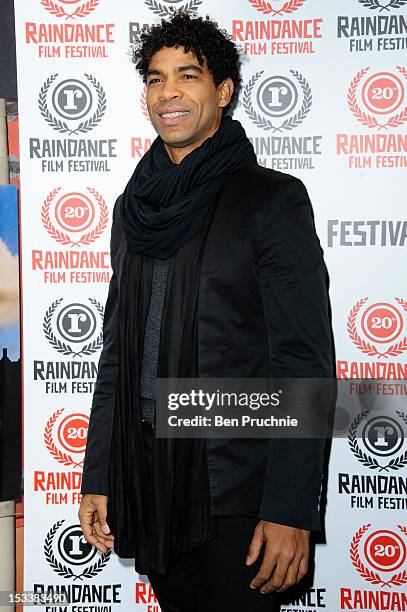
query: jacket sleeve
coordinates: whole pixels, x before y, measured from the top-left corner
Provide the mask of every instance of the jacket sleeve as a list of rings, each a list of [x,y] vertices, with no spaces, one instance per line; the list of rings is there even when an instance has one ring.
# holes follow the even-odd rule
[[[112,272],[105,309],[103,325],[103,346],[99,361],[90,417],[84,462],[81,489],[82,494],[88,493],[108,495],[108,470],[114,406],[114,402],[117,373],[117,348],[118,326],[119,298],[116,257],[119,238],[118,207],[119,197],[114,205],[110,244],[110,249]]]
[[[268,205],[263,224],[258,267],[269,348],[269,375],[273,378],[333,378],[335,374],[334,357],[328,291],[328,278],[322,250],[315,229],[313,210],[306,188],[300,180],[285,174]],[[263,520],[310,530],[320,529],[319,499],[323,472],[325,440],[320,438],[270,438],[263,495],[259,516]],[[311,400],[305,396],[303,401],[301,395],[301,418],[312,412]]]

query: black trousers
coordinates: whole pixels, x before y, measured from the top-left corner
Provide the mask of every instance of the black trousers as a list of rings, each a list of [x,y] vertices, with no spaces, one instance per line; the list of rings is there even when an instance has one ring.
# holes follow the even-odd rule
[[[216,527],[216,538],[197,548],[183,555],[170,565],[168,572],[163,576],[150,571],[148,577],[163,612],[278,612],[275,593],[261,594],[258,589],[251,589],[249,585],[259,569],[262,561],[263,551],[256,562],[250,566],[244,565],[254,530],[260,519],[254,516],[223,516],[215,517]],[[144,435],[147,463],[151,464],[151,438],[153,431],[150,425],[144,421]]]
[[[262,552],[254,565],[245,566],[245,560],[254,529],[258,521],[255,517],[216,517],[217,538],[180,557],[170,568],[165,576],[149,572],[148,577],[163,612],[277,612],[278,606],[275,593],[261,594],[258,589],[252,590],[249,585],[261,565]]]

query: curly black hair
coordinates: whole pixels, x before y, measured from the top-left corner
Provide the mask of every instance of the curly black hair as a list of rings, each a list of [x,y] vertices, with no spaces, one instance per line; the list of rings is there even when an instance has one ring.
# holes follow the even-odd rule
[[[205,18],[192,16],[186,11],[180,10],[175,12],[168,20],[162,19],[160,23],[151,27],[149,31],[140,34],[140,44],[132,46],[132,61],[143,78],[143,82],[147,83],[147,72],[152,56],[164,47],[171,47],[182,46],[186,52],[192,51],[202,67],[205,61],[209,71],[212,75],[216,86],[227,78],[231,78],[234,85],[233,95],[228,105],[222,108],[223,115],[229,113],[236,103],[241,85],[241,57],[237,47],[226,30],[219,28],[217,23],[207,15]]]

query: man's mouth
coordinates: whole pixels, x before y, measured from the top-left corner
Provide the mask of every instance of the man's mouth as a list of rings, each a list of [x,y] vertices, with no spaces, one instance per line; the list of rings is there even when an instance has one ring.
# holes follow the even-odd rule
[[[189,111],[176,111],[178,112],[174,112],[160,113],[160,117],[165,118],[173,118],[189,114]]]
[[[189,117],[190,111],[182,110],[175,110],[171,111],[158,112],[161,121],[163,124],[168,126],[177,125],[183,122],[188,115]]]

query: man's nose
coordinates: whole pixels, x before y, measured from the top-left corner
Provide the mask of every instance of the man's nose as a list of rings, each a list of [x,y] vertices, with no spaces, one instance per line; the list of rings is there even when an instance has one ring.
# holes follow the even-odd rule
[[[160,89],[159,96],[163,101],[167,101],[171,99],[176,98],[182,97],[182,93],[180,89],[179,89],[174,81],[167,80],[161,84]]]

